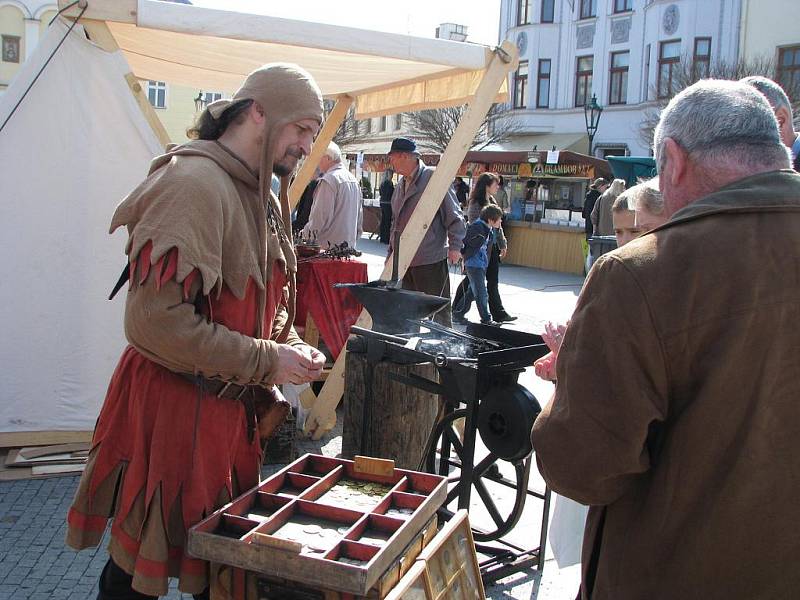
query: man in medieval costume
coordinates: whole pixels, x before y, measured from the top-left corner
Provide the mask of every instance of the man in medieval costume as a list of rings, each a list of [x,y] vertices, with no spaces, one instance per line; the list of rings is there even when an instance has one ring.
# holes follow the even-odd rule
[[[299,159],[308,154],[323,117],[322,94],[310,75],[294,65],[269,64],[251,73],[232,99],[213,102],[201,115],[188,143],[172,148],[153,161],[148,177],[117,207],[110,230],[128,226],[129,285],[125,313],[126,348],[114,373],[95,430],[89,460],[68,516],[67,544],[77,549],[99,544],[109,518],[113,518],[107,563],[100,578],[98,598],[147,598],[167,594],[169,577],[177,577],[179,589],[198,598],[208,597],[209,565],[186,554],[187,530],[207,515],[259,481],[262,443],[283,420],[289,407],[274,388],[275,384],[308,382],[319,377],[325,357],[299,339],[293,329],[296,260],[293,251],[286,187]],[[280,200],[269,190],[273,172],[283,178]]]

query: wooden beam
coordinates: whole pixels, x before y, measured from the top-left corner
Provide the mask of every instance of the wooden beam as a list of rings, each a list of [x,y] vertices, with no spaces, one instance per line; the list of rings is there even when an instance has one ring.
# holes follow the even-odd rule
[[[136,23],[137,17],[137,0],[88,0],[88,7],[84,13],[82,19],[92,19],[100,21],[112,21],[126,23]],[[79,4],[77,4],[61,14],[62,16],[76,18],[80,13],[82,9]],[[58,0],[58,6],[59,10],[70,4],[73,0]]]
[[[140,82],[132,72],[125,74],[125,79],[131,92],[145,119],[147,121],[162,147],[166,147],[171,141],[163,125],[144,92]],[[90,19],[81,22],[91,41],[107,52],[111,53],[121,50],[107,25],[104,21]]]
[[[518,56],[516,47],[509,41],[505,41],[496,52],[439,163],[400,238],[398,278],[404,275],[446,193],[467,153],[484,118],[494,101],[498,90],[510,71],[516,67]],[[343,348],[304,425],[304,431],[316,440],[333,427],[336,421],[335,410],[344,392],[344,364],[346,352]],[[366,311],[362,311],[356,325],[366,328],[371,320]],[[392,264],[386,263],[381,278],[388,279],[391,274]]]
[[[160,144],[164,147],[171,143],[169,136],[144,92],[140,83],[133,73],[127,73],[125,78],[140,110],[156,136]]]
[[[111,53],[118,51],[120,49],[110,30],[104,21],[82,19],[80,23],[84,28],[91,42],[98,46],[105,51]]]
[[[311,153],[307,156],[302,166],[295,177],[288,191],[289,208],[295,208],[304,190],[312,178],[321,158],[347,114],[355,99],[350,96],[344,95],[337,98],[336,103],[326,119],[314,142]]]
[[[29,431],[27,432],[0,432],[0,448],[20,448],[28,446],[42,446],[60,444],[68,444],[80,442],[91,442],[93,431]]]

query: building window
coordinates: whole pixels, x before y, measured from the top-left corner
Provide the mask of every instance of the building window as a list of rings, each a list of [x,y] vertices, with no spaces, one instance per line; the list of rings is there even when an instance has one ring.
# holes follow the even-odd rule
[[[205,92],[203,96],[204,101],[206,106],[212,102],[222,99],[222,93],[216,92]]]
[[[520,61],[519,64],[518,69],[515,74],[514,83],[514,108],[527,108],[528,85],[528,61]]]
[[[555,0],[542,0],[541,11],[541,17],[540,21],[543,23],[554,23],[554,12]]]
[[[695,38],[694,45],[694,50],[692,68],[692,78],[694,81],[709,77],[710,69],[711,45],[711,38]]]
[[[659,99],[670,98],[676,93],[677,78],[680,60],[680,40],[661,42],[659,51],[658,74],[657,95]]]
[[[2,35],[2,62],[19,63],[20,61],[20,36]]]
[[[651,45],[647,44],[645,48],[644,61],[644,71],[642,79],[643,82],[642,97],[646,102],[649,97],[649,84],[650,67],[651,63],[650,59],[651,55]]]
[[[629,50],[622,52],[615,52],[611,54],[610,80],[609,91],[609,104],[627,104],[627,98],[628,77],[629,63]]]
[[[379,131],[382,132],[386,131],[387,127],[387,117],[382,115],[379,119]]]
[[[517,21],[517,25],[522,25],[529,24],[532,12],[532,6],[533,0],[519,0],[518,8]]]
[[[784,89],[791,94],[795,93],[800,87],[800,46],[786,47],[779,50],[778,73],[778,80]]]
[[[633,0],[614,0],[614,13],[618,13],[622,12],[631,11],[633,10]]]
[[[395,115],[394,120],[394,129],[397,130],[401,129],[402,125],[402,113],[399,113]]]
[[[166,82],[156,81],[149,80],[147,87],[147,93],[149,101],[154,108],[166,108]]]
[[[550,77],[551,75],[551,59],[540,59],[538,65],[537,94],[537,108],[549,108]]]
[[[592,85],[593,63],[593,56],[577,57],[576,83],[575,88],[575,107],[581,107],[586,105],[591,94]]]
[[[597,0],[580,0],[579,18],[582,19],[591,18],[596,16],[596,10]]]

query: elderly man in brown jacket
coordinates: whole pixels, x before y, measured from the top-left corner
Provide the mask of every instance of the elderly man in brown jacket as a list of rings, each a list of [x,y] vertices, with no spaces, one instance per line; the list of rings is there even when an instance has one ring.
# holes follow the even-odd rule
[[[583,544],[581,598],[594,600],[783,599],[800,597],[800,452],[800,379],[797,374],[800,357],[800,177],[789,169],[789,157],[770,107],[761,95],[742,83],[705,80],[686,89],[669,103],[655,132],[654,147],[669,222],[598,260],[590,273],[558,357],[556,395],[534,425],[532,437],[541,472],[553,490],[590,506]]]

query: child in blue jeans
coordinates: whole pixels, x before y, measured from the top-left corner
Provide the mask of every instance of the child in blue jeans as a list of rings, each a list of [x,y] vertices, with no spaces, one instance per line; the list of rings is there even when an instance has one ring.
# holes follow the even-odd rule
[[[488,303],[488,293],[486,285],[486,272],[489,262],[488,249],[493,241],[494,229],[501,226],[502,210],[497,205],[489,204],[481,210],[480,217],[468,226],[464,240],[464,245],[462,251],[466,274],[469,280],[469,287],[464,295],[462,305],[454,307],[454,322],[465,322],[464,316],[471,306],[473,298],[476,302],[482,323],[496,325],[491,319]]]

